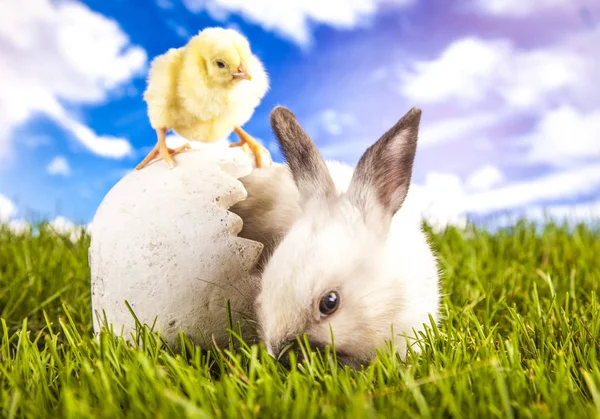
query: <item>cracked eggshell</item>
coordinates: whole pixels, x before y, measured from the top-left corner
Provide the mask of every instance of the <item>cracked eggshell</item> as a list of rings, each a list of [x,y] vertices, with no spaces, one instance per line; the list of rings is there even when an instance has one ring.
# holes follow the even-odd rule
[[[134,320],[126,305],[127,300],[141,324],[153,325],[156,317],[156,328],[170,345],[177,347],[180,329],[202,348],[211,345],[212,335],[219,346],[227,346],[228,340],[225,300],[230,300],[234,323],[239,320],[244,339],[253,340],[257,334],[252,322],[254,300],[258,291],[258,279],[250,273],[264,245],[237,236],[242,227],[242,219],[226,209],[247,197],[246,191],[239,179],[252,171],[251,160],[237,149],[227,149],[214,152],[192,149],[175,156],[177,166],[171,170],[164,161],[155,161],[141,170],[130,172],[111,189],[100,205],[93,220],[89,253],[94,331],[98,333],[105,316],[118,335],[123,328],[123,336],[127,338],[136,330]]]

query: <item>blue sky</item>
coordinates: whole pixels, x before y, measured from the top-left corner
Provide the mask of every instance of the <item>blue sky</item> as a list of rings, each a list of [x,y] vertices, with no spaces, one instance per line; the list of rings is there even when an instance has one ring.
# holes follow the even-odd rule
[[[155,140],[142,98],[149,60],[170,48],[182,46],[188,38],[207,26],[232,26],[245,34],[270,74],[271,88],[245,129],[269,146],[276,161],[281,160],[268,124],[268,112],[281,103],[294,111],[326,157],[355,164],[361,153],[412,106],[423,108],[419,149],[413,178],[415,199],[425,215],[442,223],[462,223],[467,216],[477,219],[512,211],[538,218],[544,210],[559,216],[600,217],[600,4],[594,0],[288,0],[223,0],[73,1],[23,0],[1,2],[0,53],[0,220],[62,216],[77,223],[88,223],[107,191],[142,159]]]

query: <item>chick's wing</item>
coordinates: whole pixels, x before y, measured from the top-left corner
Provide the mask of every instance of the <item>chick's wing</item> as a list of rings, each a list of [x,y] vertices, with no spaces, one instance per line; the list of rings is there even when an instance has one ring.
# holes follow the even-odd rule
[[[148,107],[148,114],[152,127],[157,128],[172,127],[172,122],[177,110],[177,81],[182,62],[182,48],[173,48],[153,60],[149,71],[147,88],[144,94],[144,99],[147,103]]]

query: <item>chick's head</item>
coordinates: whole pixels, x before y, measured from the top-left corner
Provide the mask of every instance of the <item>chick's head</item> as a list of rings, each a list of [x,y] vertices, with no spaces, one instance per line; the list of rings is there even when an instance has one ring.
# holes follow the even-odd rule
[[[206,74],[209,83],[223,86],[232,85],[244,80],[252,80],[252,75],[249,71],[248,64],[252,57],[252,55],[248,41],[240,34],[232,29],[216,28],[206,28],[190,41],[189,45],[190,53],[198,57],[199,72]]]

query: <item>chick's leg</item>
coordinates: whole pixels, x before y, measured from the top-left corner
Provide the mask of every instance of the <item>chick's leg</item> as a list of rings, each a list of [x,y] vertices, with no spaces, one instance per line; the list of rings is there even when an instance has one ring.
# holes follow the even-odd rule
[[[152,160],[158,155],[167,162],[170,168],[174,168],[175,163],[171,155],[174,155],[191,147],[188,143],[175,149],[168,148],[166,145],[166,129],[156,129],[158,140],[156,145],[144,159],[142,162],[140,162],[136,168],[136,170],[140,170],[148,164]]]
[[[244,151],[249,150],[254,154],[256,162],[256,166],[259,168],[263,167],[267,167],[272,164],[272,160],[269,151],[264,147],[258,143],[258,141],[251,136],[240,127],[235,127],[234,130],[236,134],[240,137],[240,142],[230,144],[230,147],[242,146]]]

